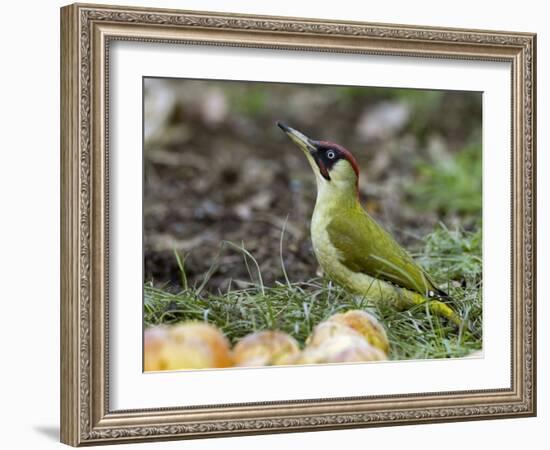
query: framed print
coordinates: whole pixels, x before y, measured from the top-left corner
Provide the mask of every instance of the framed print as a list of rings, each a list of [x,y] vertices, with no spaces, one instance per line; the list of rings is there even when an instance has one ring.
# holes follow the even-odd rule
[[[74,446],[129,442],[529,416],[536,414],[535,283],[535,137],[536,35],[528,33],[438,28],[234,14],[74,4],[61,9],[61,128],[62,224],[61,441]]]

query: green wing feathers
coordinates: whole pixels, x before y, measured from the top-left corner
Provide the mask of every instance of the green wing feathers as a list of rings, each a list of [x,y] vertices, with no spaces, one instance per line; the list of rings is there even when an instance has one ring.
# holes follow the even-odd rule
[[[439,290],[427,274],[397,242],[361,208],[347,210],[347,214],[334,217],[327,227],[329,238],[332,244],[340,253],[340,262],[352,271],[364,273],[375,278],[390,282],[396,285],[427,296],[430,290],[439,296],[445,296],[444,292]]]

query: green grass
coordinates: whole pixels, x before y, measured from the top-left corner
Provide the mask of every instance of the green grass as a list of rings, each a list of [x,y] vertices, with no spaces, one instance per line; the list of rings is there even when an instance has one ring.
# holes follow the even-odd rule
[[[423,211],[437,211],[441,213],[447,213],[454,212],[462,215],[469,214],[479,216],[481,211],[482,203],[482,170],[481,149],[479,145],[475,144],[467,147],[452,157],[439,159],[435,161],[421,161],[417,163],[418,178],[406,187],[411,196],[411,200]]]
[[[404,311],[397,311],[387,306],[372,303],[368,298],[350,295],[341,288],[324,279],[318,278],[306,281],[293,281],[291,268],[286,268],[284,281],[268,287],[263,284],[259,267],[253,256],[242,247],[231,243],[224,243],[220,251],[240,251],[243,255],[243,262],[249,270],[251,282],[246,288],[230,288],[225,292],[212,293],[207,291],[208,278],[218,269],[215,261],[203,282],[196,286],[187,286],[184,261],[178,254],[178,261],[182,274],[180,291],[175,293],[147,282],[144,287],[144,320],[146,326],[175,323],[190,320],[206,321],[219,327],[232,342],[254,331],[269,329],[283,330],[297,339],[302,345],[315,326],[335,313],[355,309],[365,309],[377,316],[386,328],[392,349],[390,358],[395,360],[452,357],[459,357],[481,348],[481,232],[472,233],[459,230],[449,230],[442,225],[426,237],[422,251],[415,256],[452,297],[450,304],[469,325],[458,329],[431,315],[424,304]]]

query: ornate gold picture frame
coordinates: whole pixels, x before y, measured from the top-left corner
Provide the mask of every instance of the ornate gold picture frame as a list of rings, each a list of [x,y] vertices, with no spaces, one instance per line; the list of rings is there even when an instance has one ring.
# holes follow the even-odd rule
[[[61,8],[61,441],[74,446],[158,440],[306,431],[390,425],[532,416],[536,414],[536,338],[535,334],[536,194],[536,137],[535,133],[536,35],[528,33],[440,28],[248,15],[75,4]],[[508,62],[511,67],[511,203],[511,299],[502,306],[511,308],[510,387],[469,391],[430,392],[360,397],[274,401],[197,406],[183,405],[172,408],[113,410],[110,404],[109,366],[109,207],[109,67],[110,47],[114,41],[154,42],[161,44],[204,45],[258,49],[344,53],[458,60]]]

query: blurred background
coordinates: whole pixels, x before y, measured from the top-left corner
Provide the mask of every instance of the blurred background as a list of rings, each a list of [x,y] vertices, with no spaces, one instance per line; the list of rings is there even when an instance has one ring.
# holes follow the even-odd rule
[[[482,166],[481,152],[482,96],[477,92],[466,92],[223,81],[145,78],[144,83],[144,253],[145,282],[178,291],[181,277],[175,250],[185,259],[185,271],[190,285],[201,282],[212,265],[217,261],[217,272],[209,274],[208,291],[217,292],[250,280],[249,272],[239,252],[219,252],[221,242],[227,240],[244,246],[258,261],[266,286],[283,279],[280,256],[280,234],[286,221],[282,253],[290,281],[307,280],[317,275],[318,268],[309,237],[309,224],[315,201],[316,191],[314,176],[304,156],[274,124],[279,119],[312,138],[334,141],[349,149],[360,165],[360,194],[363,205],[402,244],[413,252],[438,223],[473,231],[481,227],[481,188]]]

